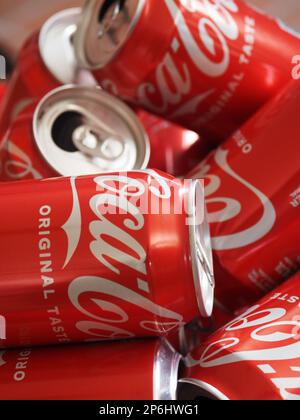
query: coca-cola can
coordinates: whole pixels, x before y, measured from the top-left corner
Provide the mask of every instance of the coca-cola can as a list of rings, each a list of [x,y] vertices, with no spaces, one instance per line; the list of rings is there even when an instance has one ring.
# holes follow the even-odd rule
[[[149,167],[158,169],[174,176],[182,176],[186,174],[194,168],[200,160],[204,159],[211,152],[211,146],[210,142],[200,136],[196,133],[142,110],[138,109],[136,112],[137,116],[144,127],[149,139],[151,147],[151,152],[150,156]]]
[[[134,104],[173,121],[201,134],[215,142],[223,141],[290,80],[292,57],[299,53],[300,35],[286,27],[280,22],[269,17],[241,0],[223,1],[205,1],[169,0],[161,1],[159,8],[154,0],[124,0],[120,1],[98,0],[91,0],[86,3],[74,40],[79,65],[92,70],[97,80],[104,88],[112,90],[124,99]]]
[[[54,15],[47,21],[38,33],[34,33],[26,42],[21,51],[15,68],[11,78],[7,85],[7,93],[0,109],[0,143],[4,135],[10,124],[24,108],[53,89],[63,84],[72,83],[76,80],[78,69],[72,39],[76,29],[81,10],[80,8],[74,8],[65,10]]]
[[[196,168],[189,176],[206,180],[206,200],[212,238],[215,272],[217,285],[216,298],[226,308],[233,311],[252,304],[275,287],[298,271],[300,267],[300,169],[299,162],[300,148],[298,128],[298,110],[300,102],[300,85],[292,81],[280,94],[245,125],[229,140]]]
[[[188,356],[185,361],[185,367],[181,381],[182,398],[202,398],[228,400],[300,400],[300,273],[260,301],[253,307],[212,336],[207,342]]]
[[[60,175],[67,176],[75,176],[117,171],[125,171],[145,169],[148,165],[150,152],[150,145],[144,129],[133,111],[118,99],[96,87],[90,87],[67,85],[53,90],[40,100],[26,107],[11,124],[0,147],[0,181],[9,181],[48,178]]]
[[[0,351],[0,383],[1,399],[8,400],[131,400],[176,400],[178,372],[181,358],[165,341],[153,340],[81,345],[34,349],[24,349],[4,351]]]
[[[1,202],[0,209],[1,227],[0,260],[1,271],[0,290],[0,309],[7,322],[7,338],[4,344],[8,347],[79,342],[89,340],[129,339],[135,337],[163,336],[200,316],[206,317],[211,315],[214,295],[214,281],[209,230],[205,212],[203,183],[196,181],[183,181],[152,170],[135,172],[9,183],[0,183]]]

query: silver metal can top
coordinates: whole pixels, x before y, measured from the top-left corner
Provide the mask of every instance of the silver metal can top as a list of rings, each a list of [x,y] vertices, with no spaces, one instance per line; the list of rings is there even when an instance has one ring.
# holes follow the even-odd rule
[[[205,203],[205,197],[204,184],[200,180],[196,181],[193,181],[189,194],[189,215],[191,215],[189,219],[190,233],[190,243],[193,272],[196,295],[200,312],[203,317],[210,317],[212,314],[214,303],[214,296],[215,284],[213,264],[212,246],[211,241],[210,230],[208,222],[207,211]]]
[[[182,357],[173,348],[166,340],[161,340],[156,354],[154,363],[153,380],[153,399],[157,401],[170,400],[177,400],[177,395],[180,362],[182,361]]]
[[[80,66],[91,69],[102,68],[111,61],[120,50],[138,21],[145,4],[145,0],[87,0],[74,38],[74,43],[78,62]]]
[[[33,124],[34,139],[39,150],[46,162],[59,174],[63,176],[74,176],[94,174],[104,172],[127,171],[145,169],[148,165],[150,154],[150,147],[148,139],[141,124],[132,110],[124,103],[97,87],[70,86],[59,87],[46,95],[39,103],[34,113]]]
[[[81,8],[71,8],[60,12],[52,16],[43,26],[40,32],[39,39],[39,51],[44,63],[52,75],[61,83],[66,84],[73,83],[75,79],[78,66],[77,59],[75,55],[75,50],[73,44],[73,37],[76,31],[78,22],[81,15]]]

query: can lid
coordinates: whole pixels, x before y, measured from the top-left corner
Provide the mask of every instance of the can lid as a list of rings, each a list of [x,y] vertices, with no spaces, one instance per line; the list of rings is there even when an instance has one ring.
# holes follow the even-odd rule
[[[48,19],[41,29],[39,37],[39,51],[44,63],[53,76],[60,82],[64,84],[73,83],[75,79],[78,66],[73,43],[73,37],[76,31],[78,22],[81,15],[82,8],[72,8],[59,12]]]
[[[183,379],[179,380],[178,387],[178,400],[197,400],[201,399],[206,400],[216,400],[225,401],[230,399],[216,388],[206,382],[192,378]]]
[[[77,58],[80,65],[88,69],[102,68],[111,61],[120,50],[137,23],[145,4],[145,0],[88,0],[83,10],[81,18],[74,38],[74,42]]]
[[[53,90],[42,99],[36,108],[33,119],[33,129],[35,142],[45,161],[59,174],[63,176],[75,176],[93,174],[102,172],[127,171],[145,169],[149,163],[150,149],[149,141],[141,124],[132,110],[125,104],[116,98],[97,87],[86,87],[69,85]]]
[[[180,363],[182,359],[181,355],[175,351],[171,345],[164,339],[162,339],[156,354],[154,363],[153,380],[153,399],[158,401],[167,400],[176,400],[177,396],[179,369]]]
[[[199,180],[194,180],[189,193],[189,213],[191,216],[189,221],[190,229],[190,243],[194,282],[196,294],[200,312],[203,317],[210,317],[212,314],[214,302],[214,293],[215,285],[211,239],[205,202],[204,184]]]

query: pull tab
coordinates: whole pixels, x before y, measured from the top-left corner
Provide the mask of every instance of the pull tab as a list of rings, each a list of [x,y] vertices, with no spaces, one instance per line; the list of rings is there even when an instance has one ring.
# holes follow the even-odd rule
[[[121,157],[124,153],[126,145],[126,139],[116,132],[86,109],[83,115],[82,124],[75,129],[72,136],[73,143],[78,150],[87,155],[93,157],[97,157],[109,161],[114,161]]]
[[[100,133],[98,129],[97,131],[90,126],[86,125],[82,125],[75,130],[73,134],[73,142],[77,149],[83,153],[87,155],[93,157],[97,157],[109,161],[113,161],[119,158],[124,152],[125,148],[125,144],[124,140],[121,136],[116,133],[110,133],[103,131]]]

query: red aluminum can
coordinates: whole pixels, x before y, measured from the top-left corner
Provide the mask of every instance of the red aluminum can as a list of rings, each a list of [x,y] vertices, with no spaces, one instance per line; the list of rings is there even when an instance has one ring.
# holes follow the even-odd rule
[[[36,33],[30,37],[21,50],[16,67],[10,80],[7,86],[7,93],[5,99],[1,105],[0,112],[0,144],[10,124],[24,108],[53,89],[62,84],[71,83],[75,81],[77,70],[76,60],[71,40],[76,28],[76,24],[79,18],[81,10],[80,8],[74,8],[60,12],[49,19],[45,24],[39,33]]]
[[[158,8],[156,2],[149,0],[127,0],[123,1],[91,0],[86,3],[75,38],[75,47],[78,60],[83,67],[92,69],[97,80],[104,88],[111,89],[127,101],[173,121],[217,142],[223,141],[243,123],[290,80],[292,57],[299,53],[300,35],[287,28],[280,22],[269,17],[255,9],[242,0],[223,1],[215,0],[210,1],[164,0]]]
[[[0,181],[9,181],[49,178],[60,175],[69,176],[88,175],[107,172],[136,170],[145,169],[149,163],[150,147],[148,138],[142,125],[132,110],[116,98],[96,87],[66,85],[53,90],[40,100],[28,105],[16,118],[11,124],[0,147]]]
[[[0,260],[1,271],[0,290],[0,309],[7,322],[7,347],[40,345],[95,340],[121,339],[164,335],[191,321],[199,315],[210,316],[212,311],[214,286],[209,230],[205,216],[203,184],[198,181],[185,182],[152,170],[136,172],[108,174],[74,178],[59,178],[50,180],[4,183],[0,185],[1,203],[0,207],[1,227]]]
[[[5,400],[176,400],[177,384],[180,356],[169,347],[164,341],[156,340],[147,340],[101,344],[89,344],[83,345],[9,351],[0,351],[0,399]]]
[[[235,310],[250,305],[300,269],[300,169],[299,162],[300,148],[298,128],[298,112],[300,101],[300,85],[293,81],[287,88],[247,123],[228,141],[199,166],[190,177],[206,178],[206,200],[211,231],[215,270],[217,284],[216,299],[228,309]]]
[[[205,344],[187,357],[182,381],[183,387],[182,391],[190,397],[195,397],[199,396],[216,399],[243,400],[300,400],[300,273],[295,277],[264,298],[256,305],[212,336]]]
[[[149,167],[158,169],[175,176],[180,176],[184,175],[190,171],[196,166],[198,162],[206,157],[211,150],[211,143],[200,137],[197,133],[193,132],[147,112],[140,110],[136,110],[136,114],[144,127],[149,139],[151,150]]]

